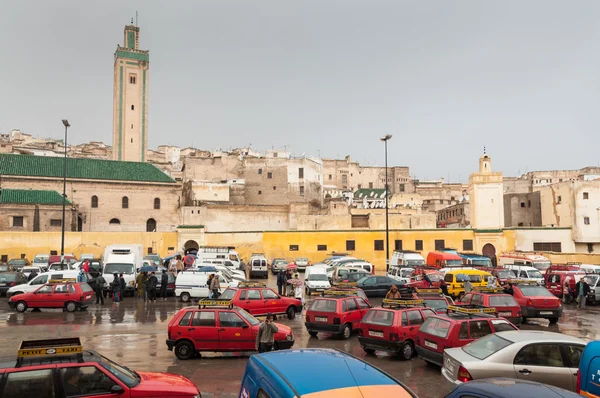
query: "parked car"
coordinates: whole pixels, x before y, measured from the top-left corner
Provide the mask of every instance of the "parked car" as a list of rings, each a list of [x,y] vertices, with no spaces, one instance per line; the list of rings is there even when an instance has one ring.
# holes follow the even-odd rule
[[[308,267],[310,266],[310,262],[308,258],[304,257],[300,257],[302,258],[296,258],[295,261],[296,266],[297,264],[298,270],[304,270]]]
[[[481,288],[466,294],[465,294],[457,304],[476,306],[495,309],[498,316],[508,320],[514,324],[519,325],[522,323],[522,314],[520,306],[513,296],[503,293],[503,290],[498,288]]]
[[[0,273],[0,295],[5,296],[7,295],[7,292],[11,287],[25,283],[27,283],[27,276],[20,272],[16,272],[4,272]]]
[[[357,286],[363,290],[367,296],[371,297],[371,296],[375,297],[379,296],[381,297],[385,296],[392,286],[397,284],[397,281],[389,277],[385,276],[371,276],[360,279],[357,283]]]
[[[79,272],[75,270],[67,270],[65,271],[51,271],[43,273],[35,277],[31,280],[11,287],[7,290],[7,296],[9,297],[13,295],[32,292],[36,290],[43,285],[47,283],[51,280],[66,279],[76,279]],[[91,276],[87,274],[87,279],[90,280]]]
[[[424,300],[424,306],[431,309],[435,312],[439,314],[443,314],[447,313],[448,307],[455,304],[452,298],[444,295],[440,289],[433,288],[431,289],[417,289],[417,298]]]
[[[27,281],[27,279],[31,273],[35,271],[38,275],[39,274],[44,272],[42,268],[42,267],[35,265],[29,265],[31,266],[26,266],[22,268],[20,272],[24,274]]]
[[[524,323],[530,318],[543,318],[547,319],[552,323],[556,323],[562,315],[563,309],[559,298],[555,296],[544,287],[529,283],[518,283],[513,285],[513,296],[521,308]]]
[[[9,306],[19,312],[24,312],[29,308],[63,308],[69,312],[73,312],[79,309],[85,309],[92,301],[94,291],[86,282],[72,282],[63,280],[49,283],[42,286],[33,292],[12,295],[9,300]]]
[[[9,260],[7,264],[12,267],[13,270],[19,270],[26,266],[30,265],[30,261],[24,258],[22,259],[18,259],[16,258],[14,259]]]
[[[304,283],[305,283],[305,294],[310,295],[314,292],[323,292],[331,287],[326,271],[322,268],[316,268],[312,269],[307,269],[314,272],[307,273]]]
[[[32,263],[33,266],[38,266],[44,269],[46,271],[49,265],[49,255],[47,254],[38,254],[34,256]]]
[[[272,261],[271,266],[271,270],[272,274],[275,274],[283,270],[284,272],[289,264],[289,262],[288,261],[282,258],[276,258]]]
[[[275,315],[286,314],[289,319],[294,319],[297,314],[301,314],[302,310],[302,302],[297,299],[289,297],[281,296],[271,289],[260,283],[241,283],[236,287],[229,287],[220,295],[220,300],[231,300],[232,305],[242,308],[252,315],[264,315],[271,313]]]
[[[511,378],[487,378],[485,379],[475,380],[457,385],[452,392],[445,396],[445,398],[504,398],[527,397],[566,398],[581,398],[581,396],[570,391],[560,388],[541,383]]]

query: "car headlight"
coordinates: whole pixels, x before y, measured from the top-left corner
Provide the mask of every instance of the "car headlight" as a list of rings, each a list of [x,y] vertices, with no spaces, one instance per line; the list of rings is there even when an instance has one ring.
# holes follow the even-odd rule
[[[288,341],[292,341],[293,339],[293,334],[291,334],[287,336],[286,339]]]
[[[591,292],[590,293],[594,294],[595,292],[595,290],[593,289],[589,291]]]

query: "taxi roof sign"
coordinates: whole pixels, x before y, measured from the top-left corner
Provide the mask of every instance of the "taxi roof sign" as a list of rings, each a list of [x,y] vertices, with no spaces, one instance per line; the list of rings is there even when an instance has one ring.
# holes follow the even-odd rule
[[[383,299],[382,304],[382,308],[385,305],[399,307],[401,306],[405,307],[416,306],[420,306],[424,304],[424,300],[420,299]]]
[[[219,299],[202,299],[204,300],[199,300],[198,303],[199,308],[212,307],[229,308],[233,307],[233,304],[231,300]]]
[[[448,305],[447,310],[448,312],[452,312],[468,314],[494,313],[496,313],[496,309],[494,308],[480,307],[471,307],[452,305]]]
[[[240,288],[265,288],[267,287],[265,283],[263,282],[240,282],[237,287]]]
[[[535,281],[531,280],[515,279],[509,279],[508,282],[513,284],[528,285],[540,285]]]
[[[328,289],[324,291],[323,292],[323,296],[349,296],[358,295],[358,291],[355,289],[339,289],[331,288],[333,289]]]
[[[355,282],[339,282],[334,284],[335,287],[342,288],[357,287],[359,283]]]
[[[504,291],[503,288],[497,287],[477,286],[476,286],[472,288],[472,291],[475,291],[483,293],[501,293]]]
[[[80,361],[82,361],[81,355],[83,351],[82,345],[80,339],[78,337],[74,338],[52,339],[46,340],[26,340],[22,341],[17,354],[17,367],[19,367],[24,358],[41,357],[49,357],[77,355]]]
[[[76,278],[61,278],[59,279],[51,279],[47,282],[50,283],[75,283],[77,282]]]

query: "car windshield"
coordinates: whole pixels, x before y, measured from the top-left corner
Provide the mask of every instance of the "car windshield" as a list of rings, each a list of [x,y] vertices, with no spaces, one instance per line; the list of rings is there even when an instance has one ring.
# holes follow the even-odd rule
[[[239,309],[238,312],[250,325],[254,326],[260,324],[260,321],[244,310],[243,309]],[[222,297],[223,296],[219,297],[222,298]]]
[[[81,283],[81,285],[80,286],[83,292],[90,292],[94,290],[86,283]]]
[[[132,388],[138,385],[141,379],[141,377],[135,372],[127,368],[117,364],[105,357],[101,356],[99,363],[108,371],[116,377],[122,382],[130,388]]]
[[[462,264],[462,260],[446,260],[446,265],[450,267],[455,266],[461,266]]]
[[[462,350],[466,353],[480,360],[483,360],[493,354],[512,344],[512,342],[498,336],[494,334],[490,334],[477,340],[462,347]]]
[[[489,297],[489,302],[491,307],[499,306],[502,307],[518,307],[519,305],[513,297],[509,295],[493,295]]]
[[[386,326],[390,326],[393,324],[394,316],[394,312],[390,311],[382,310],[370,310],[365,316],[362,321],[364,323],[378,325]]]
[[[420,328],[419,330],[431,335],[439,337],[446,338],[448,334],[450,328],[451,322],[447,320],[435,317],[429,317],[425,322]]]
[[[446,309],[448,304],[447,303],[445,299],[441,298],[437,299],[424,299],[424,303],[425,307],[430,308],[434,310]]]
[[[219,297],[219,299],[224,300],[232,300],[236,292],[236,290],[230,289],[226,289]]]
[[[296,261],[299,262],[308,262],[308,258],[297,258]]]
[[[9,270],[9,266],[7,265],[0,265],[0,272],[7,272]]]
[[[540,271],[534,270],[536,271],[532,270],[527,272],[529,273],[528,274],[529,278],[542,279],[543,277],[543,276]]]
[[[13,259],[8,262],[9,265],[18,266],[22,266],[20,267],[27,265],[27,261],[22,259]]]
[[[597,275],[586,275],[584,279],[591,287],[597,286],[596,285],[599,276]]]
[[[401,277],[403,278],[407,278],[411,277],[411,276],[414,271],[415,270],[410,269],[410,270],[403,269],[402,271],[401,269]]]
[[[310,274],[308,280],[313,281],[328,281],[328,278],[326,274]]]
[[[518,287],[524,296],[529,297],[534,297],[538,296],[545,297],[555,297],[554,295],[545,288],[540,286],[520,286]]]
[[[421,266],[425,265],[425,261],[420,259],[416,260],[406,260],[404,261],[404,265],[411,267],[412,266]]]
[[[132,264],[127,264],[114,263],[110,264],[106,264],[105,266],[104,273],[107,274],[121,273],[126,274],[133,274],[134,272],[134,268]]]
[[[287,262],[288,261],[279,259],[277,260],[276,260],[272,263],[276,265],[283,264],[287,264]]]
[[[42,258],[44,257],[37,257],[32,261],[35,263],[40,263],[45,264],[43,263],[48,263],[49,258],[48,257]]]
[[[0,283],[8,282],[12,282],[16,280],[17,276],[17,273],[4,273],[0,274]]]
[[[351,273],[346,276],[346,277],[349,281],[354,282],[356,282],[361,279],[370,275],[371,274],[365,273]]]
[[[430,280],[432,282],[437,282],[441,281],[442,277],[440,274],[436,273],[428,273],[427,276]]]
[[[543,261],[541,262],[535,262],[534,261],[533,266],[539,270],[544,271],[550,267],[551,265],[551,264],[548,260],[548,262]]]
[[[498,278],[503,279],[505,279],[514,278],[515,276],[514,272],[510,270],[504,270],[500,271],[497,271],[497,274]]]
[[[312,302],[312,303],[309,309],[310,310],[318,312],[335,312],[336,310],[336,301],[334,300],[321,299],[317,299]]]
[[[471,282],[473,282],[480,283],[482,280],[482,276],[480,275],[470,275],[468,276]]]
[[[491,267],[492,265],[491,260],[489,259],[474,259],[471,261],[473,266],[480,266]]]

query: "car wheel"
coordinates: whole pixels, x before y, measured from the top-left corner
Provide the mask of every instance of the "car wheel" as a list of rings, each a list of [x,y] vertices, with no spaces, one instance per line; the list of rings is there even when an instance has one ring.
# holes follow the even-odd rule
[[[414,355],[414,349],[412,343],[408,342],[405,342],[402,347],[399,353],[400,357],[404,360],[410,360]]]
[[[341,336],[344,339],[348,339],[350,336],[352,332],[352,329],[350,325],[349,324],[345,324],[342,331]]]
[[[559,318],[555,317],[553,318],[549,318],[550,325],[551,324],[556,324],[558,322]]]
[[[279,346],[277,342],[274,342],[273,349],[273,351],[277,351],[280,350]]]
[[[294,319],[296,315],[296,311],[294,307],[289,307],[286,313],[289,320],[293,320]]]
[[[311,337],[316,337],[318,333],[319,332],[314,331],[310,331],[308,332]]]
[[[65,307],[66,311],[70,312],[74,312],[77,310],[77,306],[75,302],[70,301],[65,304]]]
[[[370,349],[363,346],[364,347],[362,347],[365,353],[368,354],[374,354],[375,352],[375,350],[374,349]]]
[[[195,350],[191,343],[187,341],[184,341],[177,343],[175,347],[175,354],[178,359],[183,360],[187,360],[193,358],[195,355]]]
[[[16,304],[15,308],[18,312],[22,312],[21,313],[26,311],[28,307],[26,303],[23,301],[18,301]]]
[[[182,293],[181,292],[180,298],[182,302],[189,302],[191,298],[190,294],[186,292]]]

